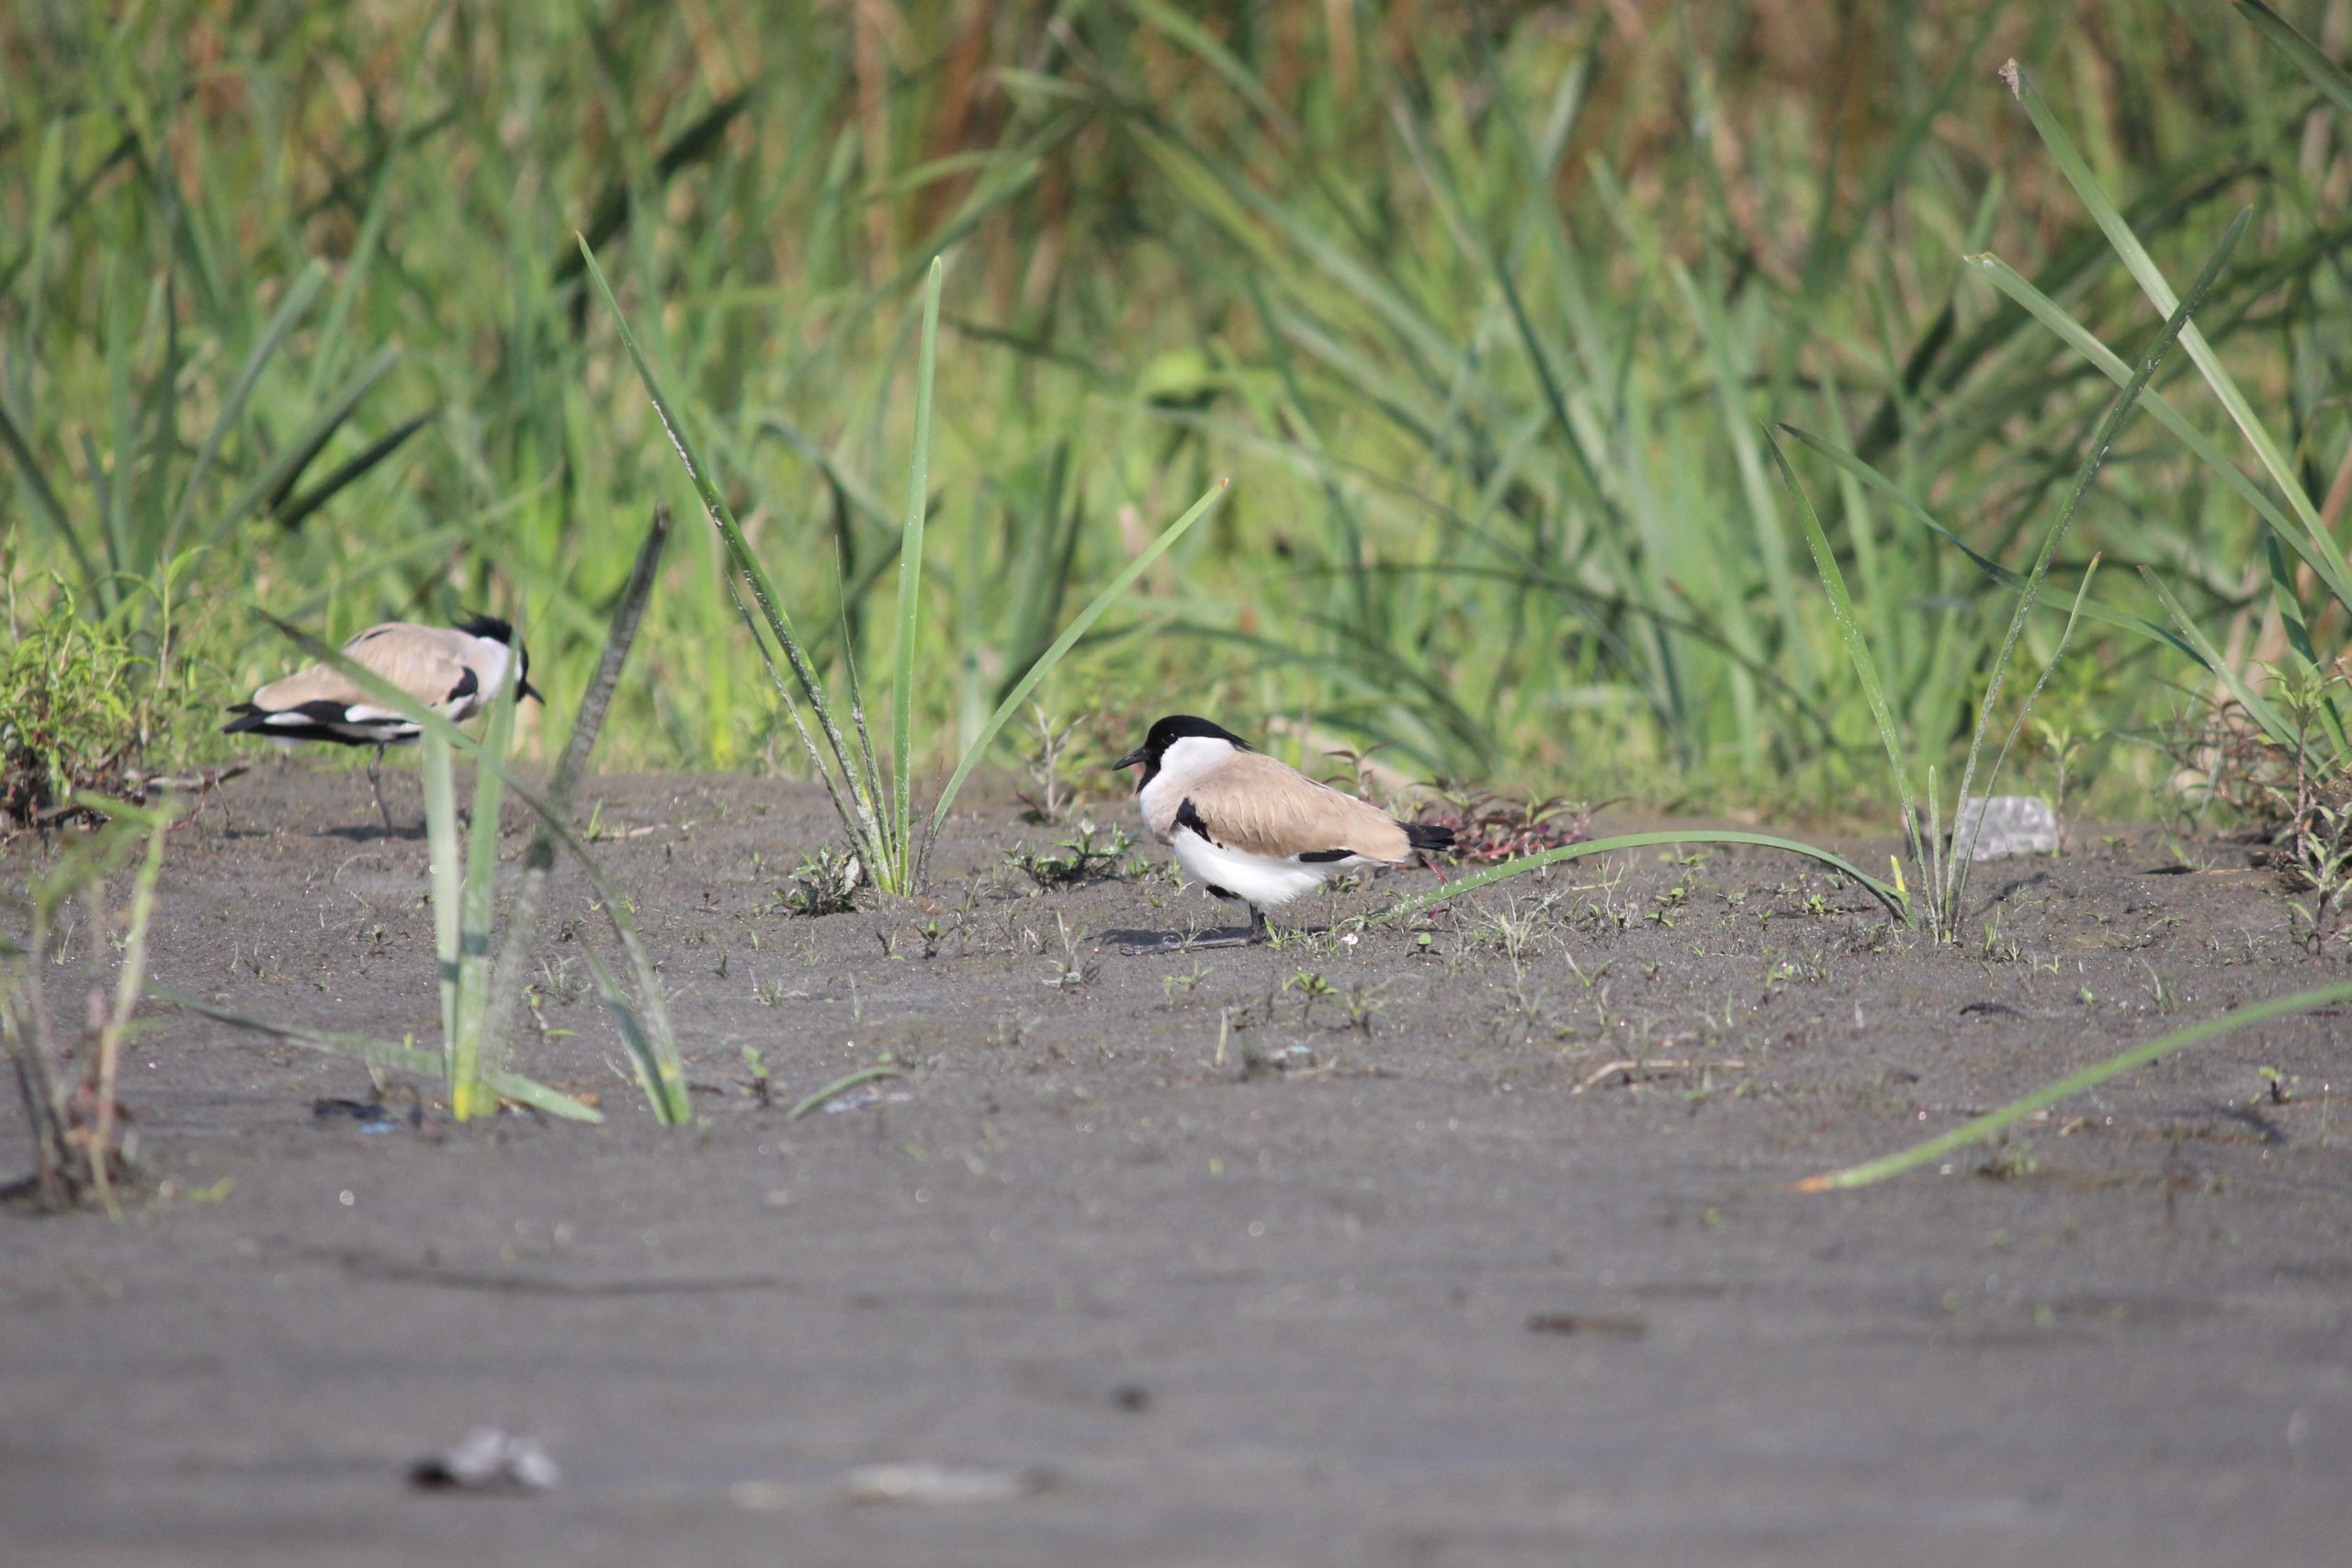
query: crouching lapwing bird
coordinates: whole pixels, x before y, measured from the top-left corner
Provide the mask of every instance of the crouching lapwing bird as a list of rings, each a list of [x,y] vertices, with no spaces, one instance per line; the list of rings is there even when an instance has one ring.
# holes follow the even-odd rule
[[[488,616],[471,616],[453,628],[390,622],[364,630],[344,645],[344,656],[456,723],[482,711],[513,672],[519,696],[542,700],[527,681],[528,655],[515,641],[510,622]],[[392,826],[381,788],[380,764],[387,747],[417,739],[420,727],[397,712],[375,705],[351,679],[329,664],[317,664],[257,689],[252,701],[229,709],[239,716],[224,727],[224,733],[257,733],[283,744],[319,742],[376,748],[368,771],[388,837]]]
[[[1450,849],[1454,839],[1452,829],[1401,823],[1368,803],[1304,776],[1209,720],[1178,714],[1154,722],[1143,744],[1114,763],[1114,770],[1143,765],[1137,794],[1145,822],[1157,841],[1170,846],[1181,867],[1213,897],[1245,908],[1250,919],[1248,933],[1191,945],[1240,945],[1268,939],[1267,915],[1356,866],[1414,864],[1424,852]]]

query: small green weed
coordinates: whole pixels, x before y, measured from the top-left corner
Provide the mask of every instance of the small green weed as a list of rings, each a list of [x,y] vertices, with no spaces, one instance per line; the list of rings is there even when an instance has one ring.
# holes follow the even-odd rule
[[[1056,850],[1035,851],[1023,842],[1004,851],[1005,864],[1022,873],[1040,888],[1050,889],[1102,879],[1117,879],[1123,875],[1123,863],[1135,843],[1135,836],[1123,828],[1099,829],[1091,819],[1081,819]]]
[[[863,865],[856,853],[842,851],[828,843],[802,855],[787,888],[778,889],[777,901],[792,915],[813,918],[848,912],[855,908],[856,893],[863,881]]]

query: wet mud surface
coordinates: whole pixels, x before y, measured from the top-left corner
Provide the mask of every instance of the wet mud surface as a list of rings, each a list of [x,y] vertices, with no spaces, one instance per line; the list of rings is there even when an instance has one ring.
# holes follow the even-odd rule
[[[1001,852],[1063,837],[991,807],[958,818],[936,858],[934,900],[795,918],[775,892],[829,828],[821,795],[758,780],[600,780],[597,846],[661,960],[702,1120],[680,1133],[652,1123],[577,952],[606,937],[577,875],[560,877],[516,1067],[602,1103],[602,1128],[513,1116],[460,1128],[354,1065],[161,1009],[125,1068],[153,1193],[119,1223],[0,1210],[0,1551],[10,1564],[414,1562],[1151,1564],[2341,1562],[2352,1518],[2352,1015],[2310,1016],[2252,1028],[2064,1103],[2001,1146],[1856,1194],[1795,1196],[1795,1179],[1904,1144],[2182,1022],[2343,976],[2295,944],[2281,888],[2239,848],[2089,833],[2067,858],[1984,867],[1962,950],[1933,952],[1825,874],[1767,852],[1640,852],[1485,890],[1422,923],[1248,950],[1125,957],[1119,943],[1223,920],[1201,893],[1154,874],[1041,891]],[[433,1043],[438,1032],[422,837],[379,840],[361,774],[263,770],[172,843],[155,933],[155,982],[253,1015]],[[410,1490],[407,1466],[485,1423],[537,1438],[564,1472],[559,1490],[514,1499]],[[906,1072],[788,1122],[794,1101],[885,1055]],[[1418,875],[1302,906],[1317,923],[1375,907]],[[0,1168],[28,1161],[14,1093],[0,1105]],[[21,839],[0,854],[14,885],[43,853]],[[394,773],[391,799],[415,819],[415,774]]]

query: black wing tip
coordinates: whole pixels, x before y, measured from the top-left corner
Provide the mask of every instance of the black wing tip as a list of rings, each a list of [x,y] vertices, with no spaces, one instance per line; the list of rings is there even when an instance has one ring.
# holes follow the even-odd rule
[[[1451,851],[1455,843],[1455,830],[1449,827],[1414,822],[1402,824],[1411,848],[1419,852]]]

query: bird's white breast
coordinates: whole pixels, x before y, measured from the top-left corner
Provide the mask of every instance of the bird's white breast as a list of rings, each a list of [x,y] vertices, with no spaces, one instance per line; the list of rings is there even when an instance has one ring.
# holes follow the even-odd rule
[[[1190,877],[1208,887],[1221,889],[1261,909],[1277,909],[1322,886],[1329,869],[1219,847],[1189,827],[1175,830],[1170,840],[1176,860]]]

